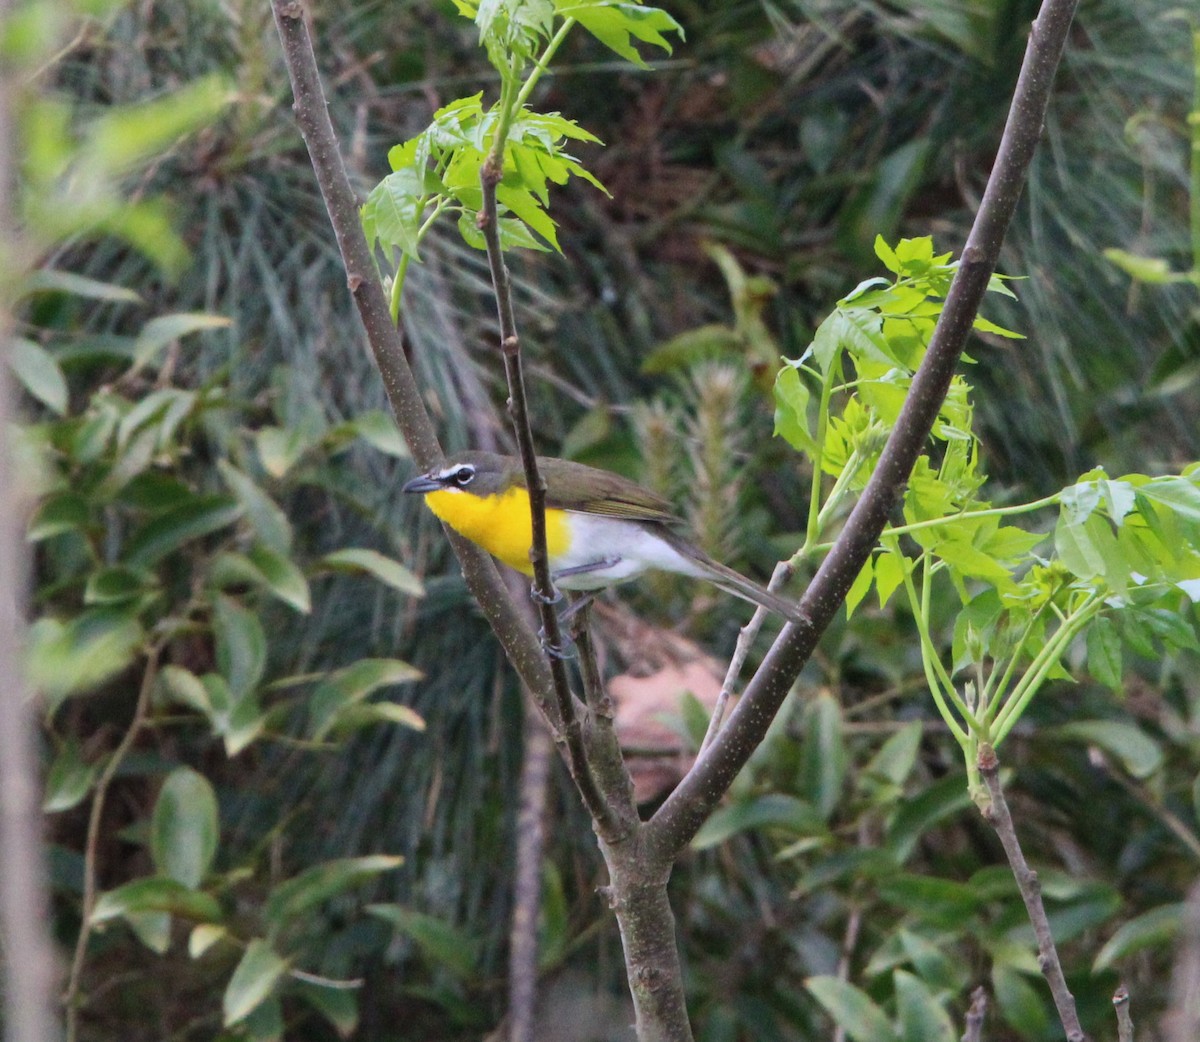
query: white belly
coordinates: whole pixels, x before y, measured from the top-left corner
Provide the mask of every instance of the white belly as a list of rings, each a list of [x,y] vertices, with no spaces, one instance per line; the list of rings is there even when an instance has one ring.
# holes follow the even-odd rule
[[[598,589],[633,578],[650,569],[659,569],[697,577],[705,574],[700,567],[650,530],[627,520],[569,512],[572,534],[570,549],[552,562],[552,570],[557,573],[598,563],[607,559],[610,563],[605,566],[571,575],[557,575],[555,584],[567,590],[585,591]]]

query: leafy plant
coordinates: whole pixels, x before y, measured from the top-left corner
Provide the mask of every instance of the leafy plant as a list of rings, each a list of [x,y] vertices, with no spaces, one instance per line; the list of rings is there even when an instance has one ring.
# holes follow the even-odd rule
[[[358,439],[398,456],[406,452],[394,429],[379,413],[302,435],[284,429],[262,406],[237,400],[220,378],[192,388],[173,381],[171,355],[183,339],[225,323],[212,315],[173,315],[154,318],[129,336],[73,339],[47,327],[26,345],[13,370],[34,399],[45,404],[42,419],[23,428],[23,448],[39,490],[28,538],[38,548],[37,615],[30,632],[29,673],[46,699],[46,731],[55,753],[48,777],[45,809],[58,815],[90,802],[83,870],[81,925],[67,993],[69,1036],[76,1037],[91,938],[120,920],[159,955],[170,949],[174,922],[190,926],[189,953],[226,973],[222,1018],[258,1039],[282,1037],[281,993],[294,994],[341,1029],[354,1020],[355,993],[300,969],[314,942],[311,914],[327,901],[399,866],[402,858],[381,855],[333,860],[278,879],[253,855],[231,860],[222,843],[218,793],[206,774],[167,755],[147,776],[163,775],[151,812],[134,827],[152,868],[99,892],[98,841],[111,785],[127,772],[135,747],[183,729],[207,735],[191,753],[202,764],[204,745],[218,742],[228,757],[244,757],[262,742],[298,742],[319,750],[335,737],[380,722],[421,729],[423,722],[413,709],[371,696],[421,675],[399,659],[365,659],[298,677],[280,676],[271,654],[280,611],[298,617],[311,611],[313,577],[347,571],[379,580],[404,597],[422,595],[422,585],[404,566],[372,548],[351,547],[313,555],[298,546],[280,500],[313,480],[320,466]],[[113,748],[87,734],[97,701],[127,702],[130,689],[138,691],[131,718]],[[80,290],[127,303],[132,294],[47,271],[39,277],[39,300]],[[246,901],[257,891],[254,916],[246,916]]]

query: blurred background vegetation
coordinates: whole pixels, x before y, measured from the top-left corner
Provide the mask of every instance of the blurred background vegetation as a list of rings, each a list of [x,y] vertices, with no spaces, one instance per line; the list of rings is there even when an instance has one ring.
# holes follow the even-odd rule
[[[133,301],[54,283],[25,296],[20,334],[49,352],[67,379],[66,399],[26,367],[27,414],[65,484],[84,491],[86,518],[39,535],[34,612],[64,620],[141,594],[145,576],[88,579],[126,554],[126,529],[170,493],[233,497],[242,518],[178,543],[152,585],[160,621],[188,608],[221,550],[255,548],[285,515],[289,554],[312,588],[307,615],[262,574],[228,574],[162,655],[197,673],[238,655],[241,611],[260,619],[261,729],[232,756],[187,698],[157,698],[110,785],[94,867],[105,892],[154,870],[153,819],[164,779],[185,765],[209,779],[219,806],[220,842],[210,866],[231,936],[256,937],[273,921],[268,894],[309,865],[374,854],[403,855],[403,865],[314,901],[280,930],[300,970],[365,983],[352,993],[293,981],[275,1015],[243,1020],[226,1037],[474,1040],[501,1024],[523,710],[518,692],[435,527],[398,489],[412,471],[370,415],[384,405],[291,108],[269,6],[248,0],[149,0],[82,18],[33,81],[39,98],[66,103],[79,126],[216,74],[231,94],[219,113],[191,112],[192,130],[122,182],[129,198],[159,200],[188,257],[162,256],[128,231],[55,240],[37,263],[137,292]],[[932,234],[940,249],[958,249],[986,178],[1035,6],[1032,0],[737,0],[668,5],[688,33],[671,60],[631,72],[582,36],[569,41],[540,103],[578,120],[608,147],[580,150],[612,195],[575,187],[554,201],[565,253],[513,259],[541,450],[621,470],[671,493],[711,552],[761,577],[799,542],[808,480],[772,431],[771,383],[781,355],[797,357],[834,301],[876,271],[873,237]],[[832,1027],[803,980],[840,967],[889,1009],[924,988],[958,1026],[976,983],[993,993],[988,1039],[1057,1038],[1017,895],[995,839],[968,805],[962,771],[923,690],[919,656],[903,610],[863,610],[828,635],[776,729],[676,874],[673,892],[698,1036],[708,1041],[829,1038]],[[1200,291],[1190,282],[1136,283],[1103,253],[1114,248],[1192,268],[1187,119],[1193,88],[1192,24],[1169,0],[1084,0],[1002,270],[1021,277],[1018,303],[989,315],[1029,339],[978,338],[970,349],[993,500],[1046,495],[1094,465],[1155,473],[1200,457]],[[1178,907],[1199,864],[1200,673],[1144,647],[1121,698],[1090,682],[1050,689],[1008,743],[1009,787],[1088,1029],[1110,1037],[1108,1001],[1119,974],[1146,1024],[1165,1009]],[[364,191],[386,171],[386,149],[423,128],[438,105],[491,83],[472,30],[446,2],[309,4],[331,108],[349,167]],[[410,276],[403,331],[447,448],[509,443],[485,259],[447,233],[432,237]],[[553,774],[542,930],[548,1039],[625,1037],[619,940],[595,889],[602,881],[590,831],[559,771]],[[240,955],[234,943],[191,958],[178,918],[160,956],[122,922],[92,936],[81,978],[80,1039],[190,1039],[220,1035],[220,996]],[[97,776],[130,724],[147,661],[117,658],[120,667],[92,694],[64,693],[47,732],[57,937],[69,951],[78,933],[87,819]],[[369,658],[403,658],[426,676],[393,692],[424,721],[356,719],[341,731],[314,727],[316,693],[292,697],[283,681]],[[728,654],[743,609],[666,579],[620,595],[641,616]],[[146,450],[135,495],[113,490],[134,426],[116,427],[151,390],[196,393]],[[328,553],[370,547],[424,577],[424,597],[393,572],[391,587],[329,567]],[[143,357],[150,320],[186,312],[228,319],[176,327]],[[609,634],[614,671],[638,657]],[[685,704],[676,728],[696,738]],[[565,1007],[575,1035],[551,1021]]]

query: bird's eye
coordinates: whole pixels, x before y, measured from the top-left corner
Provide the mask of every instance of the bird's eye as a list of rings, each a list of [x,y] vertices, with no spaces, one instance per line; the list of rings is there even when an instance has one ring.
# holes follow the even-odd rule
[[[451,477],[454,484],[460,487],[464,487],[472,481],[475,475],[475,471],[473,467],[467,466],[461,466],[455,470]]]

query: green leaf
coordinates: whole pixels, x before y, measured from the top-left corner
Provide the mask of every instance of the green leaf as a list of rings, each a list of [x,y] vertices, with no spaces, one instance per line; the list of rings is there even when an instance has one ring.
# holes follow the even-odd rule
[[[249,943],[243,956],[228,983],[222,999],[224,1027],[228,1027],[243,1020],[272,995],[277,985],[288,969],[288,963],[273,951],[267,941],[256,938]]]
[[[154,808],[151,827],[151,850],[155,866],[159,873],[174,879],[192,889],[198,887],[211,866],[217,847],[219,836],[218,808],[213,788],[206,778],[190,768],[182,767],[173,771],[165,781]]]
[[[353,707],[380,688],[421,679],[423,673],[402,660],[380,658],[361,660],[333,674],[319,685],[313,693],[309,705],[309,728],[311,737],[318,741],[327,736],[337,723],[340,715],[348,708]]]
[[[283,1042],[284,1027],[282,1003],[279,995],[271,995],[252,1010],[239,1024],[239,1033],[249,1042]]]
[[[69,738],[58,752],[47,773],[42,810],[47,813],[61,812],[76,806],[87,796],[95,779],[98,768],[84,760],[78,743]]]
[[[361,413],[351,423],[359,437],[378,450],[390,456],[398,458],[408,458],[410,454],[407,446],[391,414],[380,410],[372,410]]]
[[[1043,1039],[1048,1036],[1051,1022],[1051,1016],[1041,992],[1024,976],[1003,962],[995,962],[992,969],[993,990],[1002,1016],[1024,1038],[1032,1040]]]
[[[98,898],[90,918],[92,924],[100,924],[121,917],[150,912],[164,912],[197,922],[219,922],[224,915],[217,901],[208,894],[190,889],[174,879],[157,876],[138,879],[103,894]]]
[[[225,482],[244,510],[247,519],[263,544],[282,554],[287,554],[291,548],[293,535],[290,522],[282,509],[247,475],[224,460],[218,460],[217,467]]]
[[[147,947],[159,955],[165,955],[170,946],[171,932],[171,915],[165,912],[128,912],[124,918],[140,941]]]
[[[9,346],[8,361],[13,373],[28,393],[58,415],[65,414],[68,403],[68,389],[62,370],[57,361],[46,349],[30,340],[20,337],[11,337],[8,341]]]
[[[87,121],[80,163],[88,170],[106,176],[128,171],[142,162],[176,144],[181,137],[210,123],[236,97],[229,86],[218,76],[210,75],[146,102],[105,107]]]
[[[1102,251],[1104,258],[1129,275],[1135,281],[1155,285],[1166,284],[1188,280],[1188,274],[1173,272],[1167,261],[1161,258],[1141,256],[1118,248],[1109,248]]]
[[[903,726],[886,740],[875,755],[863,768],[858,780],[860,784],[885,782],[898,788],[905,782],[915,766],[923,729],[920,721],[911,721]]]
[[[102,569],[89,575],[84,592],[84,603],[90,605],[121,604],[136,600],[157,585],[156,577],[151,573],[119,566]]]
[[[31,273],[25,280],[23,289],[26,293],[49,292],[60,292],[88,299],[122,303],[142,303],[143,299],[138,293],[123,286],[104,282],[70,272],[52,269],[40,269]]]
[[[824,820],[829,820],[840,801],[847,764],[847,753],[843,736],[842,709],[836,698],[827,691],[823,690],[804,707],[804,728],[796,786],[796,791],[813,805]]]
[[[315,981],[298,980],[293,982],[289,990],[295,992],[299,998],[307,1003],[335,1029],[341,1038],[349,1038],[355,1031],[359,1022],[359,1010],[357,993],[344,987],[333,987],[323,986]]]
[[[845,603],[847,618],[851,617],[856,609],[869,592],[874,578],[874,557],[869,557],[855,579],[846,596]]]
[[[62,492],[47,497],[39,505],[31,520],[27,538],[31,542],[38,542],[66,532],[86,528],[90,522],[90,510],[89,501],[80,494],[73,492]]]
[[[292,428],[267,427],[260,430],[255,437],[256,448],[263,467],[274,478],[282,478],[299,460],[314,442],[307,434]]]
[[[395,248],[419,261],[418,249],[425,208],[430,196],[426,183],[425,170],[405,167],[388,175],[372,189],[361,211],[361,221],[369,244],[373,249],[377,244],[390,254]]]
[[[228,930],[222,926],[202,923],[194,927],[189,935],[188,946],[189,957],[193,959],[199,959],[216,944],[230,937]]]
[[[899,872],[879,882],[879,893],[885,901],[932,925],[950,928],[960,924],[971,916],[978,906],[978,895],[969,885],[937,877]]]
[[[901,1042],[957,1042],[958,1037],[953,1024],[945,1010],[921,979],[902,970],[896,970],[893,975]]]
[[[424,587],[420,580],[404,566],[380,553],[371,549],[348,548],[325,555],[321,560],[321,565],[332,570],[353,573],[366,573],[399,591],[414,596],[424,596]]]
[[[300,569],[290,558],[262,544],[256,544],[247,555],[231,552],[220,555],[213,564],[209,577],[212,584],[219,588],[248,583],[260,586],[300,613],[307,614],[311,611],[311,598],[308,583]]]
[[[446,969],[459,980],[467,980],[476,974],[479,946],[476,941],[451,924],[427,914],[415,911],[398,904],[375,904],[367,907],[368,912],[390,923],[399,931],[410,938],[418,945],[429,961]]]
[[[213,706],[208,691],[204,683],[187,669],[173,665],[162,667],[160,679],[165,695],[178,704],[191,708],[207,716],[212,716]]]
[[[817,445],[810,431],[807,412],[810,394],[798,369],[791,365],[786,365],[779,371],[774,387],[775,404],[774,425],[774,435],[783,437],[793,449],[803,452],[811,459],[817,456]]]
[[[133,662],[141,647],[145,632],[135,618],[115,608],[99,607],[87,611],[66,623],[48,617],[37,620],[28,631],[28,673],[31,684],[45,694],[51,714],[65,698],[92,690]]]
[[[886,268],[896,274],[901,274],[900,262],[895,253],[881,234],[877,234],[873,244],[874,253],[882,261]]]
[[[1187,904],[1180,902],[1158,906],[1122,924],[1100,950],[1094,961],[1092,972],[1099,973],[1114,967],[1119,961],[1148,947],[1161,951],[1173,948],[1188,913]]]
[[[150,567],[190,541],[211,534],[234,523],[243,513],[242,506],[227,496],[195,496],[190,502],[173,508],[153,519],[134,532],[125,547],[124,562],[133,567]]]
[[[862,990],[834,976],[817,976],[806,979],[805,986],[835,1022],[853,1042],[899,1042],[897,1035],[883,1010]]]
[[[1159,770],[1164,760],[1164,754],[1160,744],[1136,726],[1132,724],[1114,720],[1087,720],[1072,722],[1044,729],[1041,734],[1052,740],[1077,741],[1095,745],[1119,759],[1130,774],[1139,779],[1147,778]]]
[[[370,726],[382,724],[393,724],[421,732],[425,731],[426,725],[424,719],[409,706],[388,701],[364,703],[345,706],[336,716],[330,729],[332,733],[340,735],[347,732]]]
[[[339,859],[314,866],[274,888],[268,897],[263,910],[264,914],[274,927],[280,928],[290,921],[306,916],[327,900],[372,879],[379,874],[399,867],[405,859],[398,856],[371,855],[363,857]]]
[[[696,834],[690,846],[696,850],[708,849],[743,831],[776,828],[793,834],[825,836],[827,832],[824,820],[812,805],[796,797],[780,793],[765,793],[724,805],[712,814]]]
[[[976,316],[973,323],[973,328],[977,331],[990,333],[994,335],[1009,339],[1026,339],[1025,335],[1001,326],[986,319],[981,316]]]
[[[154,360],[158,353],[169,344],[185,336],[196,332],[230,327],[232,321],[226,317],[203,313],[175,313],[161,316],[151,320],[141,329],[134,345],[133,360],[135,368],[143,366]]]
[[[878,596],[880,609],[884,608],[897,588],[903,583],[905,574],[909,568],[908,562],[902,554],[897,552],[885,552],[877,556],[874,563],[875,583]]]
[[[918,841],[928,829],[972,805],[962,774],[950,774],[926,788],[910,800],[900,805],[889,823],[887,833],[887,846],[899,865],[906,861]]]
[[[213,625],[218,669],[227,681],[235,702],[254,689],[262,678],[266,665],[267,647],[265,634],[258,617],[230,597],[217,596],[213,606]]]
[[[677,21],[661,9],[642,6],[634,3],[615,3],[610,0],[555,0],[555,7],[561,17],[573,17],[604,45],[625,59],[643,68],[649,67],[631,43],[631,38],[659,47],[670,54],[673,48],[663,34],[673,32],[684,38],[684,31]]]
[[[1119,694],[1123,689],[1122,648],[1120,636],[1114,623],[1109,618],[1102,616],[1094,621],[1088,629],[1086,641],[1088,670],[1096,680]]]

